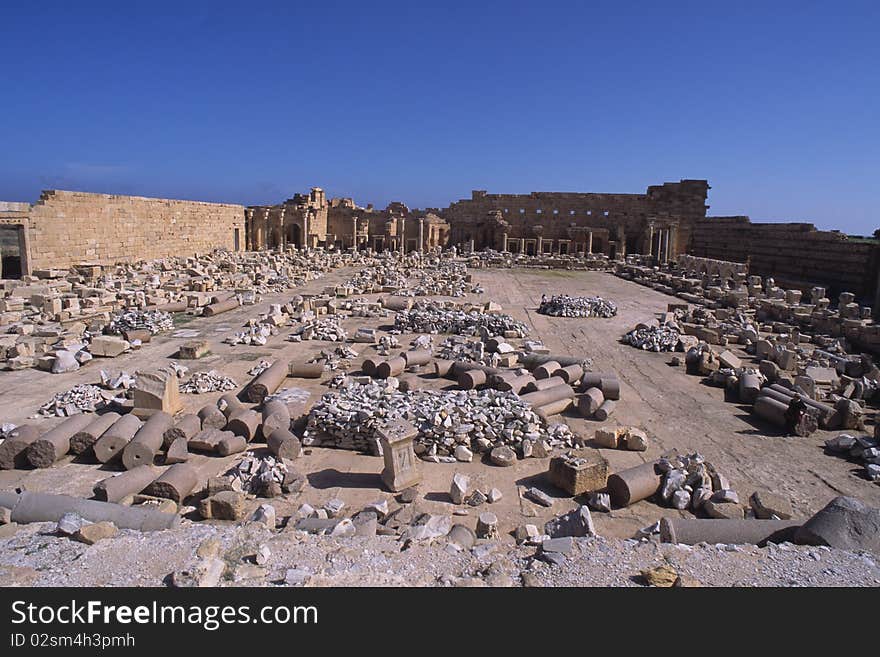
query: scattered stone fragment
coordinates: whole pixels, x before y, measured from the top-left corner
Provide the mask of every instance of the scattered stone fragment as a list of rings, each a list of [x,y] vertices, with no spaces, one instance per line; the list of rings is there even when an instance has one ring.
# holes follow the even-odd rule
[[[467,493],[469,484],[469,478],[462,474],[456,473],[453,478],[450,490],[450,496],[454,504],[464,504]]]

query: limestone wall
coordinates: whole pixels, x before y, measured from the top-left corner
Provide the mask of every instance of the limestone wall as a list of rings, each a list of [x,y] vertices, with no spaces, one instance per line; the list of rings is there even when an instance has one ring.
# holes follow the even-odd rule
[[[809,289],[813,284],[827,287],[832,298],[844,291],[852,292],[867,303],[873,303],[876,291],[880,246],[876,241],[851,239],[842,233],[817,230],[814,225],[805,223],[751,223],[749,217],[709,217],[694,224],[690,253],[696,256],[744,263],[748,261],[750,274],[774,277],[779,285]]]
[[[126,260],[148,259],[208,252],[217,247],[235,249],[235,229],[239,231],[239,250],[245,249],[244,206],[237,205],[52,190],[43,192],[39,201],[31,207],[29,214],[30,269],[61,268],[84,262],[106,264]]]

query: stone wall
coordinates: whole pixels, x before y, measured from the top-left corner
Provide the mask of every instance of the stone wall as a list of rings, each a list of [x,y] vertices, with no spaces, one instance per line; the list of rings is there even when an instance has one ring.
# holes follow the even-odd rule
[[[120,261],[151,259],[208,252],[216,248],[236,249],[235,237],[238,230],[238,250],[245,249],[245,207],[238,205],[52,190],[44,191],[29,212],[29,265],[31,269],[64,268],[79,263],[109,264]]]
[[[839,232],[817,230],[812,223],[752,223],[747,216],[731,217],[709,217],[694,224],[689,252],[695,256],[747,263],[751,274],[773,277],[778,285],[806,290],[815,285],[826,287],[830,298],[835,298],[843,291],[851,292],[866,303],[875,304],[880,256],[880,244],[874,240],[852,239]]]
[[[669,230],[669,256],[675,256],[690,240],[690,224],[706,217],[708,185],[706,180],[683,180],[678,182],[652,186],[643,194],[536,192],[529,194],[490,194],[483,190],[474,190],[471,197],[451,204],[440,214],[451,226],[450,243],[462,243],[473,240],[475,248],[499,248],[503,244],[502,231],[511,240],[536,240],[539,236],[547,251],[556,252],[555,245],[561,242],[582,245],[587,242],[584,231],[594,232],[594,252],[619,255],[627,253],[657,253],[658,248],[667,244],[658,242],[661,231]]]

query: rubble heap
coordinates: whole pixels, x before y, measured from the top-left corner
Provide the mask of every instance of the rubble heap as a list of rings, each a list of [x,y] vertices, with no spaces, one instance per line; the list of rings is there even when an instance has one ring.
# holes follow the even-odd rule
[[[744,514],[736,492],[730,489],[728,480],[698,453],[689,455],[661,458],[655,468],[662,474],[662,483],[657,497],[659,501],[679,510],[690,509],[695,512],[702,510],[710,516],[718,518],[743,518]]]
[[[675,351],[680,341],[681,335],[677,329],[667,325],[655,325],[649,326],[643,325],[639,325],[623,337],[624,343],[645,350],[657,352],[668,352]]]
[[[195,394],[203,394],[211,392],[223,392],[235,389],[238,384],[232,379],[215,370],[194,372],[189,380],[180,385],[180,391],[184,393]]]
[[[174,329],[172,314],[163,311],[130,309],[113,315],[107,327],[107,333],[119,335],[134,330],[149,330],[153,335]]]
[[[416,453],[426,459],[448,462],[455,462],[453,454],[458,446],[463,445],[477,453],[482,453],[503,445],[520,449],[524,441],[548,441],[551,447],[574,445],[574,436],[563,423],[548,429],[528,405],[512,393],[493,390],[460,390],[445,391],[423,390],[406,393],[398,392],[395,379],[389,379],[384,382],[352,383],[336,392],[326,393],[310,412],[303,443],[363,451],[377,454],[381,452],[375,431],[391,419],[403,418],[413,423],[420,431],[414,442]]]
[[[60,417],[73,415],[86,412],[95,412],[116,399],[116,395],[112,392],[103,390],[97,386],[85,384],[79,384],[67,391],[55,394],[51,400],[40,407],[39,414],[48,417]]]
[[[433,333],[447,333],[486,337],[500,336],[509,337],[525,337],[528,333],[527,326],[508,315],[500,313],[482,313],[475,310],[467,311],[439,307],[435,305],[419,302],[410,310],[396,313],[394,328],[400,332]]]
[[[880,432],[875,428],[875,435],[854,436],[849,434],[841,434],[825,441],[826,448],[831,452],[843,457],[847,457],[861,462],[865,468],[864,473],[868,480],[880,484],[880,436],[876,435]]]
[[[281,489],[287,477],[291,471],[283,461],[270,455],[262,456],[249,455],[234,465],[223,476],[230,480],[232,489],[236,491],[267,497],[271,497],[281,493]]]
[[[341,325],[339,317],[329,316],[327,317],[322,317],[303,322],[302,326],[294,330],[288,337],[290,341],[313,340],[336,341],[343,342],[348,338],[347,334]]]
[[[541,314],[560,317],[592,317],[609,318],[617,315],[617,305],[612,302],[597,296],[588,297],[563,295],[555,295],[547,299],[543,297],[537,312]]]

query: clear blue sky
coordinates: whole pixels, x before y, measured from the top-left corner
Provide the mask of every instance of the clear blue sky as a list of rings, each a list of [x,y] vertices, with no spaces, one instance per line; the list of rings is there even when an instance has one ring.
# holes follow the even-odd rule
[[[0,80],[4,94],[0,106],[0,199],[33,201],[44,187],[246,203],[274,203],[317,184],[333,196],[351,196],[361,204],[401,200],[412,207],[444,206],[478,188],[498,192],[562,191],[643,192],[647,185],[684,178],[709,179],[711,214],[748,214],[755,220],[798,220],[861,235],[880,227],[880,2],[573,2],[569,3],[419,2],[178,2],[6,2],[0,10]]]

